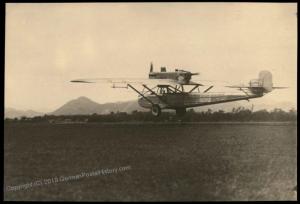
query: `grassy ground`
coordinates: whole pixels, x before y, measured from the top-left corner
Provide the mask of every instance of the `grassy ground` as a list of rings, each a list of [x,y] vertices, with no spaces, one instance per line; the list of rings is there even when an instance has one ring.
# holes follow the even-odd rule
[[[5,124],[5,125],[4,149],[5,153],[4,162],[4,186],[6,190],[4,194],[4,200],[29,200],[108,201],[187,201],[196,200],[200,201],[233,200],[296,200],[297,172],[297,125],[279,124],[179,124],[142,125],[126,124],[112,125],[90,124]],[[81,178],[76,180],[60,182],[13,191],[10,187],[55,177],[68,176],[105,169],[119,168],[117,167],[130,166],[129,170],[121,172]]]

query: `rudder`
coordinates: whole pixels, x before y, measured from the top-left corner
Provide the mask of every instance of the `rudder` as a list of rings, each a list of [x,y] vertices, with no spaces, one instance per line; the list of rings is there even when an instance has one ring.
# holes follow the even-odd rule
[[[272,81],[272,75],[270,71],[264,70],[259,72],[259,81],[264,89],[264,93],[265,92],[267,93],[272,91],[273,84]]]

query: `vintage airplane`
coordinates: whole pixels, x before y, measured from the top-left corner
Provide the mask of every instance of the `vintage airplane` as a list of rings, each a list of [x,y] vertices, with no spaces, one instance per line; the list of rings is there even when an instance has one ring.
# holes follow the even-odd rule
[[[172,109],[176,110],[176,115],[183,116],[186,112],[187,108],[235,101],[242,100],[247,100],[264,96],[265,94],[271,92],[273,89],[286,88],[288,87],[273,87],[272,78],[272,74],[268,71],[261,71],[259,74],[258,79],[251,80],[247,86],[227,86],[225,87],[234,88],[240,90],[239,93],[213,92],[209,92],[214,86],[212,85],[201,92],[199,87],[205,86],[203,84],[191,81],[192,76],[199,74],[177,69],[174,72],[167,72],[165,67],[161,67],[161,72],[154,72],[152,62],[150,66],[149,78],[147,79],[104,78],[86,79],[81,79],[73,80],[70,82],[85,83],[105,82],[113,84],[112,88],[130,88],[139,94],[138,102],[141,107],[152,110],[151,111],[154,116],[158,116],[161,114],[161,110],[166,109]],[[142,85],[143,89],[140,92],[133,84]]]

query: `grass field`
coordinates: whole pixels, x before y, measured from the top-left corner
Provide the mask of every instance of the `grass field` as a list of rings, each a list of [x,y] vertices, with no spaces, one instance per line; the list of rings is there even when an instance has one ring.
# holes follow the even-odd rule
[[[4,149],[4,185],[5,189],[4,200],[83,201],[188,201],[249,200],[296,200],[297,176],[297,128],[295,124],[185,124],[149,124],[145,125],[123,124],[114,125],[88,124],[62,124],[13,123],[5,124]],[[131,166],[126,171],[101,175],[80,178],[80,179],[40,185],[17,190],[9,190],[13,186],[17,186],[56,177],[68,176],[105,169],[120,168],[118,167]]]

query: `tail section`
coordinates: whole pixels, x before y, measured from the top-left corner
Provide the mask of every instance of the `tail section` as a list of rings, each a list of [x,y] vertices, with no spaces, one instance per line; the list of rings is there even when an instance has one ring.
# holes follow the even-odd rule
[[[272,91],[273,87],[272,79],[272,75],[271,72],[264,70],[265,71],[260,71],[259,74],[258,79],[254,79],[249,82],[249,87],[252,93],[259,94],[267,93]]]
[[[274,87],[273,84],[272,79],[272,75],[270,71],[264,70],[262,71],[260,71],[259,74],[258,79],[254,79],[250,80],[249,85],[250,86],[227,86],[225,87],[236,88],[240,88],[238,89],[246,88],[250,89],[250,90],[253,94],[260,95],[262,96],[264,93],[268,93],[275,89],[280,89],[289,88],[287,87]]]
[[[272,77],[272,76],[271,72],[264,70],[265,71],[261,71],[259,74],[259,80],[261,83],[265,93],[271,92],[273,88]]]

